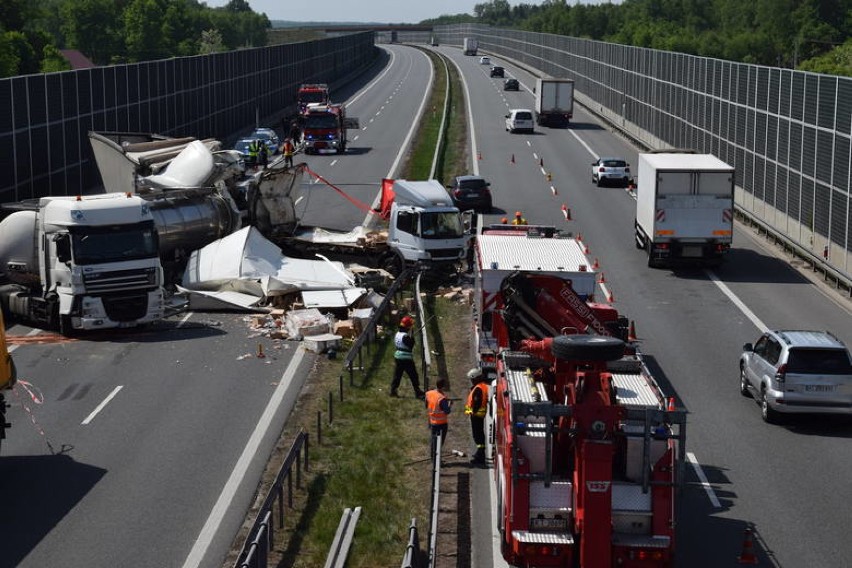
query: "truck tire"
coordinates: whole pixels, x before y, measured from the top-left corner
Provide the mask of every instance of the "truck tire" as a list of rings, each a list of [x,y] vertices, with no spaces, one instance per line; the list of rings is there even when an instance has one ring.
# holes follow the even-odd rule
[[[398,277],[402,272],[404,264],[401,257],[394,253],[388,253],[381,261],[380,266],[394,277]]]
[[[576,334],[578,335],[565,335],[554,337],[550,351],[557,359],[566,360],[605,361],[612,361],[621,359],[624,355],[625,345],[623,341],[613,337],[586,335]]]

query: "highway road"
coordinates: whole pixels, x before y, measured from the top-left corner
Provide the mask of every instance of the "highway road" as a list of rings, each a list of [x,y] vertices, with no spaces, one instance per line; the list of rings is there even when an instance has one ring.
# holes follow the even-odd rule
[[[850,303],[814,283],[761,239],[738,225],[730,258],[719,268],[648,269],[644,255],[633,247],[633,198],[621,188],[598,188],[590,182],[590,164],[597,155],[619,155],[636,165],[637,149],[578,107],[570,129],[538,129],[533,135],[505,133],[502,117],[509,108],[533,107],[531,74],[492,56],[523,84],[521,92],[502,92],[502,80],[488,78],[488,68],[455,48],[441,47],[462,69],[473,122],[471,172],[489,178],[495,198],[493,221],[520,208],[531,223],[550,223],[580,233],[600,265],[616,306],[635,322],[643,349],[662,383],[689,412],[688,450],[693,460],[679,513],[678,567],[736,566],[745,527],[754,527],[761,565],[794,568],[851,566],[852,542],[846,537],[852,486],[844,478],[852,466],[852,424],[844,420],[796,418],[781,426],[764,425],[754,402],[738,394],[737,360],[741,347],[767,326],[830,329],[852,346]],[[19,373],[42,404],[13,398],[10,419],[16,424],[2,448],[3,514],[0,519],[3,542],[0,566],[219,566],[251,500],[267,456],[311,359],[292,344],[278,350],[266,341],[267,359],[252,358],[258,344],[242,314],[189,314],[143,331],[21,345],[14,351]],[[349,102],[347,114],[360,118],[361,130],[352,133],[348,154],[305,157],[309,167],[368,205],[373,201],[381,178],[395,175],[414,117],[421,107],[431,73],[427,57],[411,47],[391,45],[381,65],[332,97]],[[306,224],[334,219],[335,228],[348,229],[364,220],[365,213],[321,184],[315,184],[302,204]],[[477,523],[473,551],[475,567],[499,566],[488,523]],[[475,471],[473,512],[490,510],[489,470]],[[573,221],[564,221],[561,206],[570,207]],[[15,325],[12,335],[26,335],[30,330]]]
[[[143,330],[86,335],[76,340],[66,340],[18,325],[9,330],[12,336],[33,336],[14,348],[20,378],[28,384],[32,396],[11,397],[10,419],[14,424],[0,457],[1,498],[4,514],[0,516],[0,567],[34,567],[199,566],[219,568],[245,516],[269,454],[311,365],[311,356],[293,344],[253,336],[244,313],[188,313]],[[369,206],[383,177],[394,175],[416,114],[424,103],[432,73],[429,59],[420,51],[391,45],[379,65],[332,96],[334,101],[347,101],[349,115],[361,118],[361,130],[352,133],[349,151],[343,155],[306,156],[309,167]],[[362,222],[366,214],[323,184],[313,184],[301,206],[308,224],[321,220],[334,228],[349,229]],[[263,345],[266,358],[256,358],[258,343]]]
[[[736,226],[733,250],[721,268],[711,270],[695,267],[648,269],[645,254],[633,246],[635,199],[622,188],[597,188],[591,181],[591,163],[599,156],[622,156],[635,166],[638,150],[577,105],[570,129],[537,128],[533,135],[506,133],[503,118],[509,108],[532,108],[534,77],[511,62],[492,56],[492,64],[502,65],[522,83],[521,92],[502,92],[502,79],[490,78],[488,66],[454,48],[440,48],[461,68],[472,105],[474,171],[491,181],[496,211],[488,217],[493,222],[520,209],[530,223],[553,224],[578,233],[599,262],[615,306],[635,322],[643,350],[662,385],[688,410],[687,449],[692,463],[680,508],[676,564],[682,568],[737,566],[745,527],[754,528],[760,565],[798,568],[852,566],[852,542],[847,537],[852,485],[844,479],[852,464],[852,420],[796,416],[780,427],[762,423],[755,401],[740,395],[737,362],[743,343],[754,341],[765,328],[829,329],[852,346],[851,302],[809,279],[765,241],[740,225]],[[474,549],[474,566],[498,566],[494,535],[478,526]],[[489,510],[488,493],[483,487],[491,471],[476,471],[473,511]],[[570,208],[573,221],[565,222],[561,206]]]

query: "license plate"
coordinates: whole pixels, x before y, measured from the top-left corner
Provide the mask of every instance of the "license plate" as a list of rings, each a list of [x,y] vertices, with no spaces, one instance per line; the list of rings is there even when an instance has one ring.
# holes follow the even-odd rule
[[[477,198],[479,197],[479,193],[477,192],[470,192],[468,195],[469,198]]]
[[[682,256],[692,258],[700,258],[702,255],[702,246],[684,246],[682,250]]]
[[[530,520],[530,526],[531,530],[544,530],[567,531],[567,519],[551,519],[547,518],[543,519],[535,518]]]
[[[804,385],[804,392],[834,392],[836,389],[836,385]]]

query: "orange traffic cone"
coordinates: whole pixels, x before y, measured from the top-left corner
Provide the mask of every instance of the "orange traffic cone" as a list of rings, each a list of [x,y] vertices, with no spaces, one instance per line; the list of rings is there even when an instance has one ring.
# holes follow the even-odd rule
[[[256,357],[259,358],[265,358],[265,356],[262,344],[258,344],[257,349]]]
[[[599,262],[597,256],[594,260],[593,265],[593,269],[597,270],[598,268],[599,270]]]
[[[589,254],[590,252],[589,248],[586,244],[584,247],[584,252],[585,254]]]
[[[481,152],[478,152],[477,158],[478,160],[482,160],[482,156]]]
[[[576,238],[576,239],[578,242],[582,242],[582,234],[580,233],[579,232]]]
[[[635,324],[632,320],[629,325],[628,336],[628,341],[637,341],[637,339],[635,327]]]
[[[604,273],[602,272],[600,272],[598,282],[600,283],[604,283],[606,282]]]
[[[566,221],[570,221],[571,219],[571,213],[570,211],[564,203],[561,208],[562,214]]]
[[[614,303],[614,293],[613,295],[612,291],[609,291],[608,297],[607,299],[608,303]]]
[[[675,409],[675,398],[670,396],[667,400],[667,406],[666,410],[669,411],[674,411]]]
[[[747,528],[744,532],[744,537],[741,554],[738,558],[738,562],[741,564],[749,564],[754,565],[758,564],[758,560],[754,552],[753,535],[752,530]]]

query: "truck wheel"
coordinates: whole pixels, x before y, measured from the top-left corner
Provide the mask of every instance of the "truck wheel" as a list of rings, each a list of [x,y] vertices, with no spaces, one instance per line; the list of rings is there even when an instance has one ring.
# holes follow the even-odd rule
[[[71,316],[65,315],[61,315],[59,318],[59,333],[65,337],[74,337],[77,331],[73,328]]]
[[[609,361],[619,360],[623,357],[625,346],[623,341],[614,337],[581,335],[564,335],[555,337],[552,342],[551,351],[556,358],[564,360]]]
[[[383,259],[381,263],[381,267],[395,277],[399,276],[402,272],[403,268],[403,264],[402,260],[398,255],[394,254],[389,254]]]

